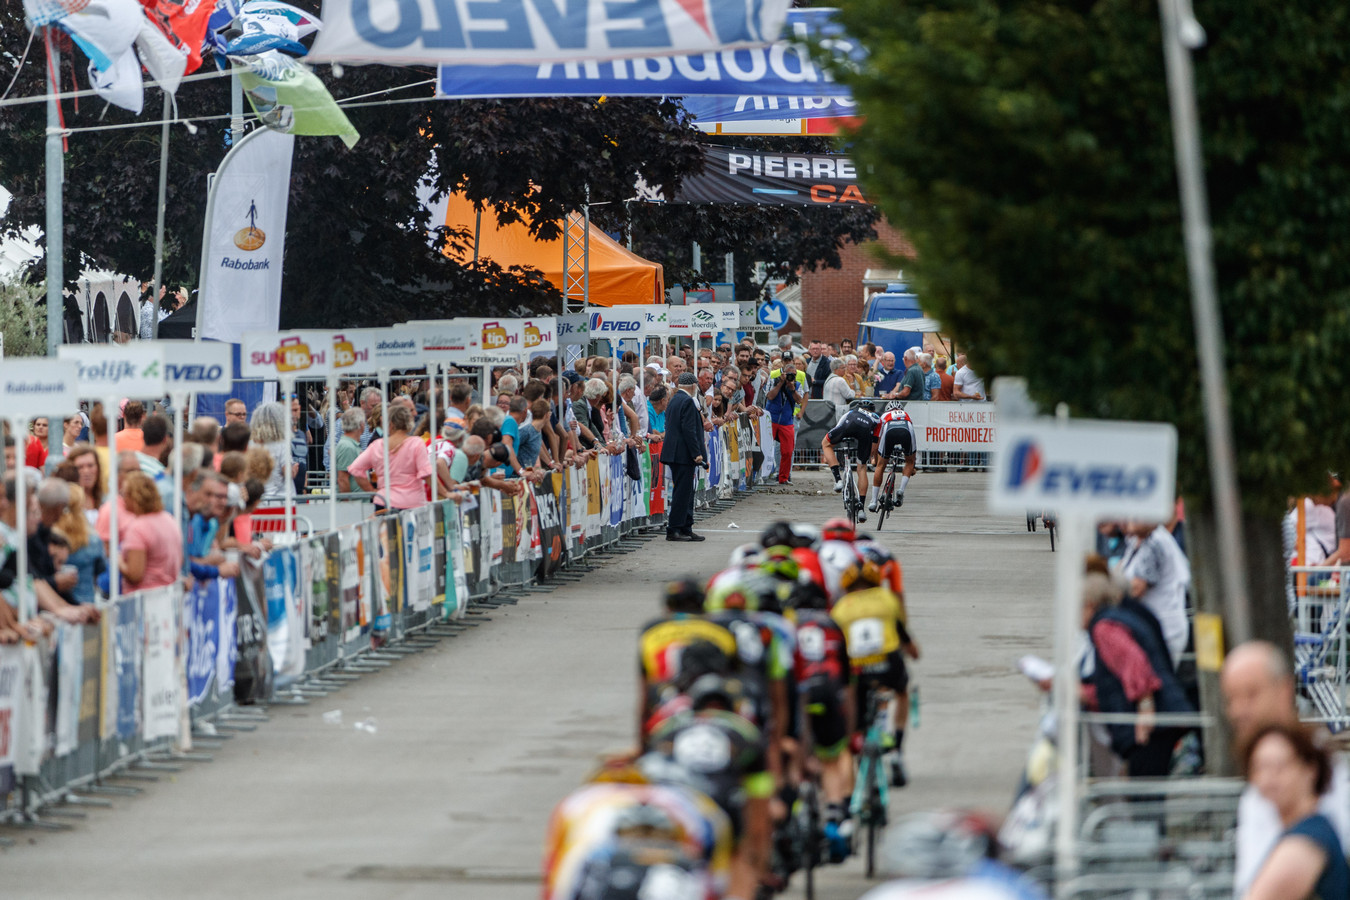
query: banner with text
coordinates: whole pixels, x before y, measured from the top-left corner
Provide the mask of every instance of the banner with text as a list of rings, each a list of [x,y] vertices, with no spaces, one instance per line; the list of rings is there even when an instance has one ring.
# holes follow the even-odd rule
[[[711,146],[705,148],[706,163],[703,173],[683,179],[678,195],[667,199],[659,189],[639,183],[638,192],[643,199],[681,203],[707,203],[810,206],[843,203],[869,204],[857,182],[857,172],[851,160],[843,156],[816,154],[784,154]]]

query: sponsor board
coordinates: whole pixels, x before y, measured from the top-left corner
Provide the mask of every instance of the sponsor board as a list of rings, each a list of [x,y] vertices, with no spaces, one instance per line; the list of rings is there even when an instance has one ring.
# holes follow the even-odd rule
[[[147,342],[121,346],[84,344],[63,345],[58,348],[58,358],[75,363],[78,368],[78,389],[81,397],[100,398],[111,396],[139,398],[163,397],[165,390],[165,352],[157,343]]]
[[[31,359],[25,358],[0,362],[0,409],[9,420],[73,412],[79,407],[79,368],[72,360]]]
[[[205,392],[227,392],[231,390],[233,370],[232,348],[230,344],[213,341],[199,341],[166,340],[157,342],[163,348],[165,363],[165,382],[170,393]]]

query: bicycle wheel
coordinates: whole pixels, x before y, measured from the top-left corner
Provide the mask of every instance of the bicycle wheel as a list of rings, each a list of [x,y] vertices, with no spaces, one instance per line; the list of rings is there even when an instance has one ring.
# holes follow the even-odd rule
[[[807,782],[803,786],[800,798],[803,808],[803,842],[801,863],[804,871],[804,892],[805,900],[814,900],[815,895],[814,872],[820,861],[821,837],[821,821],[818,795],[813,783]]]
[[[875,878],[875,862],[876,848],[882,826],[882,820],[880,792],[875,779],[879,777],[885,777],[879,756],[873,759],[869,779],[866,828],[865,873],[867,878]]]
[[[893,508],[893,502],[895,482],[895,474],[893,466],[888,472],[884,482],[878,505],[879,511],[877,529],[881,530],[888,514]]]
[[[1050,548],[1052,552],[1055,552],[1055,540],[1057,528],[1056,522],[1052,520],[1046,524],[1047,529],[1050,537]]]
[[[858,519],[859,503],[857,495],[856,476],[851,469],[845,472],[844,496],[847,515],[851,524],[856,527]]]

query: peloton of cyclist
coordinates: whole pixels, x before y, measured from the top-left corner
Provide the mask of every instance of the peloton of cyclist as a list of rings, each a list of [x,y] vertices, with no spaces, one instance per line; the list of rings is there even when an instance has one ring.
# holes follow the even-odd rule
[[[904,455],[903,471],[898,483],[894,502],[897,507],[902,506],[906,488],[915,470],[916,444],[912,421],[905,409],[904,401],[891,401],[887,405],[876,428],[877,446],[873,483],[868,493],[867,510],[874,512],[878,510],[880,489],[887,461],[895,450],[899,449]]]

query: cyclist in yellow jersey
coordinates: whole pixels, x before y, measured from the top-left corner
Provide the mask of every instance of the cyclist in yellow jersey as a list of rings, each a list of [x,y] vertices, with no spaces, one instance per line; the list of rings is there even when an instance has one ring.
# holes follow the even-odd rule
[[[870,693],[878,687],[889,688],[896,698],[891,710],[894,716],[894,746],[890,756],[892,782],[902,788],[907,782],[902,755],[904,729],[909,713],[908,673],[904,657],[918,661],[921,652],[908,630],[904,601],[887,586],[882,585],[883,576],[878,566],[869,559],[864,558],[843,573],[841,583],[846,593],[830,611],[830,615],[843,631],[851,666],[857,682],[857,710],[860,717],[865,715]],[[859,720],[859,729],[865,730],[869,723]]]

